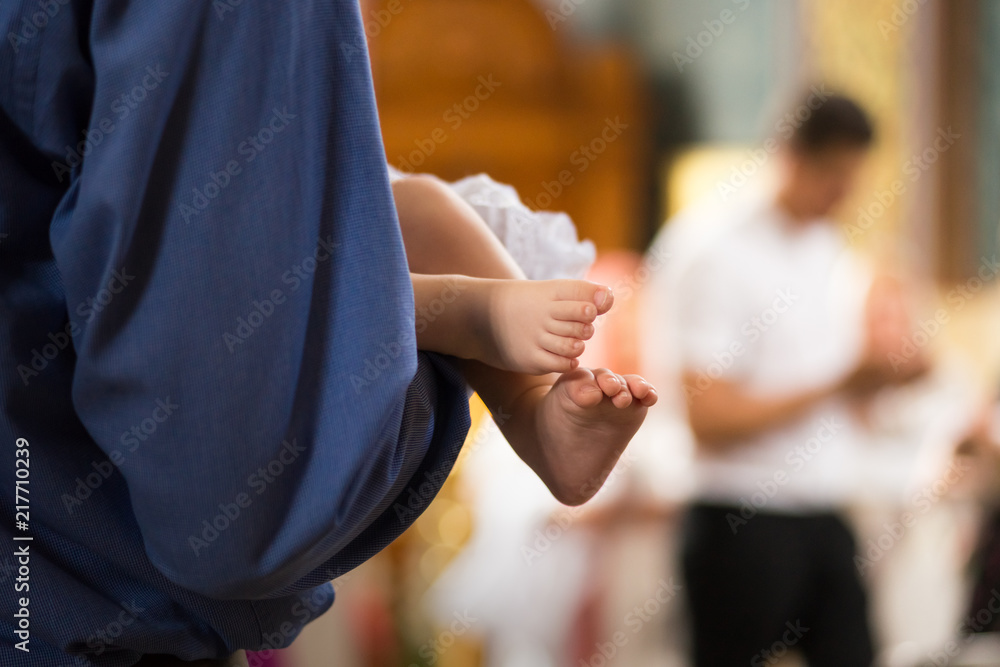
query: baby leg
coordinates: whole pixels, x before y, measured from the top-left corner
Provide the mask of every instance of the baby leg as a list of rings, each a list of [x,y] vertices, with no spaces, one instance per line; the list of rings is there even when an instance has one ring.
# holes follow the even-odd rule
[[[476,359],[500,368],[535,374],[573,370],[579,363],[575,360],[584,350],[584,342],[594,334],[593,321],[613,305],[613,296],[609,288],[584,280],[525,281],[523,273],[482,219],[444,183],[432,177],[421,176],[395,181],[393,188],[413,282],[418,315],[418,348]],[[433,303],[438,308],[430,317],[426,308]],[[437,300],[449,304],[443,310]]]
[[[485,278],[508,279],[525,279],[524,274],[486,224],[467,203],[450,190],[444,182],[432,176],[416,175],[393,182],[392,187],[410,271],[419,274],[458,274]]]
[[[591,370],[580,368],[560,376],[552,374],[537,376],[508,371],[473,360],[458,361],[466,379],[485,402],[500,429],[519,457],[535,471],[557,499],[568,504],[580,504],[596,493],[644,418],[647,407],[656,402],[656,391],[639,376],[619,376],[606,369]],[[478,215],[439,180],[427,177],[410,177],[393,185],[411,271],[418,273],[454,273],[496,280],[522,280],[522,272]]]

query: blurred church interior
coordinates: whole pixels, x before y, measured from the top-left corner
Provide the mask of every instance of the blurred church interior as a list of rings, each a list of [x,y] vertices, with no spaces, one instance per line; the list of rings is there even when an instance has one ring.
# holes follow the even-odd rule
[[[764,141],[776,133],[782,108],[804,82],[817,82],[858,99],[876,120],[877,142],[858,190],[839,213],[852,247],[871,262],[905,277],[913,287],[915,327],[943,307],[949,322],[923,339],[936,370],[924,385],[886,397],[869,475],[852,511],[862,555],[876,547],[866,573],[881,664],[903,667],[931,664],[962,623],[970,591],[969,569],[981,524],[1000,494],[996,457],[961,450],[973,408],[993,401],[1000,382],[1000,294],[982,270],[996,259],[1000,190],[1000,2],[975,0],[370,0],[362,3],[387,159],[397,168],[455,179],[482,172],[515,187],[530,208],[567,212],[600,253],[590,276],[613,286],[619,301],[586,352],[585,364],[654,375],[644,360],[643,310],[655,296],[648,265],[671,260],[646,253],[666,221],[691,204],[769,176]],[[690,483],[691,436],[673,401],[665,400],[649,418],[599,496],[579,509],[558,505],[504,443],[475,396],[470,438],[443,492],[410,530],[375,559],[335,582],[338,602],[291,647],[267,658],[284,667],[573,667],[686,665],[684,597],[676,594],[675,532]],[[878,546],[883,527],[910,504],[915,480],[933,479],[953,456],[967,456],[975,463],[890,550]],[[948,127],[960,137],[944,150],[926,151]],[[356,45],[345,45],[345,57],[357,56]],[[790,652],[779,664],[801,664]],[[621,631],[630,641],[607,643]]]

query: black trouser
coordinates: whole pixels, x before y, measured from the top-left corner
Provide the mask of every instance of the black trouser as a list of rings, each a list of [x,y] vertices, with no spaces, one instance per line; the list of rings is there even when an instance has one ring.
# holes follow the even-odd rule
[[[854,564],[855,544],[849,528],[834,514],[787,515],[758,513],[742,523],[739,507],[694,504],[685,515],[682,532],[682,565],[692,624],[692,653],[695,667],[770,666],[791,649],[802,652],[810,667],[869,667],[874,657],[867,618],[866,599]]]

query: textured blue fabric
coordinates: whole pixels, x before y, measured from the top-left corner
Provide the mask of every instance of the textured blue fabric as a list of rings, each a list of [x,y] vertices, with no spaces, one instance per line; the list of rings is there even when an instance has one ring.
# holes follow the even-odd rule
[[[0,541],[0,665],[132,665],[142,653],[171,653],[187,660],[223,656],[237,649],[283,646],[333,602],[330,580],[357,566],[398,536],[433,499],[454,461],[469,424],[464,382],[445,359],[415,350],[412,294],[381,144],[357,0],[225,0],[167,3],[138,0],[4,0],[0,5],[0,415]],[[30,523],[27,532],[15,529],[14,482],[16,438],[30,442]],[[30,591],[15,594],[15,535],[30,535]],[[30,598],[30,654],[13,648],[19,596]]]

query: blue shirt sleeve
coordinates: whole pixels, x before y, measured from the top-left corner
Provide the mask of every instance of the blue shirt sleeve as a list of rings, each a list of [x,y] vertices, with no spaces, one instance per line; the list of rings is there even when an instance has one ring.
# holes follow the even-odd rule
[[[385,165],[357,1],[287,2],[196,2],[167,8],[159,3],[97,0],[82,38],[82,61],[40,61],[33,136],[66,191],[51,220],[50,241],[65,295],[76,359],[71,388],[74,408],[89,435],[123,473],[149,559],[171,581],[209,597],[264,598],[305,590],[356,566],[401,533],[436,495],[469,425],[464,384],[445,360],[415,350],[412,292]]]

